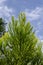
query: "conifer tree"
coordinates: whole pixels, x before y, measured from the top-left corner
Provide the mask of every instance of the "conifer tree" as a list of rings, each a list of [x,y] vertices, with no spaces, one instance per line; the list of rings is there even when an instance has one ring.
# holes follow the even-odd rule
[[[8,32],[4,34],[6,35],[2,36],[2,38],[0,38],[0,65],[26,65],[31,62],[31,63],[34,61],[31,61],[35,58],[33,57],[36,57],[36,54],[35,54],[37,50],[36,46],[37,42],[37,39],[34,33],[33,28],[30,24],[30,22],[26,22],[26,17],[24,13],[21,13],[18,18],[17,21],[12,15],[12,19],[10,23],[9,22]],[[34,65],[35,65],[35,64],[34,63]]]

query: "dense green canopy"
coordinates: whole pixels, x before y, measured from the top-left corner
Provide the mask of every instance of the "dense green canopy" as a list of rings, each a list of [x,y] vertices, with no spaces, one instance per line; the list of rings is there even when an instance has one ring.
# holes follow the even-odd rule
[[[41,48],[40,46],[37,46],[38,40],[34,33],[33,28],[30,24],[30,22],[26,22],[26,17],[24,13],[21,13],[18,18],[17,21],[12,15],[12,19],[10,23],[9,22],[8,31],[9,32],[5,33],[5,35],[0,38],[0,65],[28,65],[26,64],[33,65],[43,65],[43,61],[42,57],[43,59]]]

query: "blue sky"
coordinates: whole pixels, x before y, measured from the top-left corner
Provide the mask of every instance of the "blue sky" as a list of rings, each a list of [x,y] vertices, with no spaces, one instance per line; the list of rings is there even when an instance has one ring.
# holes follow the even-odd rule
[[[0,0],[0,17],[2,17],[6,20],[9,20],[13,14],[16,18],[20,12],[25,12],[27,19],[27,20],[31,21],[30,22],[33,26],[35,30],[35,34],[37,35],[39,39],[43,40],[43,0]]]

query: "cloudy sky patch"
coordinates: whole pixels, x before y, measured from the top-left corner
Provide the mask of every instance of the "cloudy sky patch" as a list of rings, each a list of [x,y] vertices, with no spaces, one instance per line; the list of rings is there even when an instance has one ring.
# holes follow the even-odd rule
[[[5,18],[3,19],[9,20],[9,18],[13,15],[17,17],[20,12],[25,12],[27,20],[31,21],[30,22],[33,26],[36,32],[34,33],[36,34],[38,38],[43,39],[42,35],[43,37],[43,0],[0,0],[0,17]]]

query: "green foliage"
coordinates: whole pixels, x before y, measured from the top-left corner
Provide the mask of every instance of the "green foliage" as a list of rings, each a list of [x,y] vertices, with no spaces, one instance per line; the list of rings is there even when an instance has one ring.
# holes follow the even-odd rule
[[[0,20],[0,36],[2,36],[5,32],[5,23],[3,19],[1,17]]]
[[[10,23],[9,24],[8,31],[9,32],[5,33],[5,35],[0,38],[0,65],[26,65],[31,62],[31,64],[36,65],[34,64],[33,63],[34,58],[37,59],[36,55],[37,57],[37,54],[39,54],[37,51],[38,48],[36,47],[37,43],[37,39],[35,35],[34,34],[33,29],[32,31],[33,28],[30,24],[30,22],[26,22],[26,17],[24,13],[21,13],[18,18],[18,20],[15,20],[13,16],[12,15],[12,19]]]
[[[33,59],[31,63],[31,65],[43,65],[43,57],[42,53],[43,55],[41,48],[43,47],[39,44],[37,48],[37,50]]]

